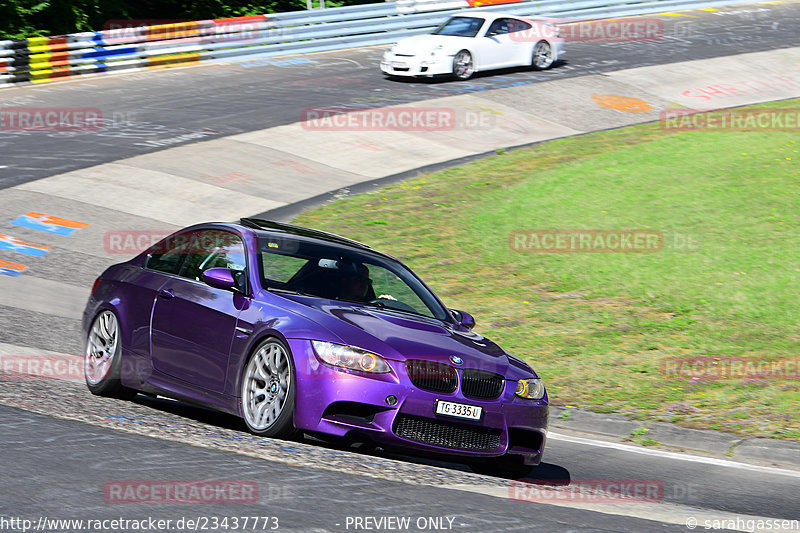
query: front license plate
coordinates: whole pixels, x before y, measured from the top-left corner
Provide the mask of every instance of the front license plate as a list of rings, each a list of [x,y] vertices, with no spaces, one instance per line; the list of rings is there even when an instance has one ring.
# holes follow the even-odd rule
[[[438,414],[472,420],[480,420],[482,413],[482,407],[469,405],[446,401],[437,400],[435,413]]]
[[[401,62],[392,62],[392,64],[391,62],[392,68],[398,69],[396,68],[406,68],[408,67],[407,63]]]

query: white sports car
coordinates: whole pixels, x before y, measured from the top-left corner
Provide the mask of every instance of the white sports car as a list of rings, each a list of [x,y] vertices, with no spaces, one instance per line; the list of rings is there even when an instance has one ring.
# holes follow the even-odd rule
[[[469,79],[475,72],[493,69],[521,66],[531,66],[536,69],[548,69],[564,52],[564,40],[558,36],[558,28],[553,24],[544,20],[497,13],[467,11],[453,16],[436,29],[432,34],[416,36],[402,39],[385,52],[380,65],[383,73],[389,76],[431,76],[449,74],[460,80]]]

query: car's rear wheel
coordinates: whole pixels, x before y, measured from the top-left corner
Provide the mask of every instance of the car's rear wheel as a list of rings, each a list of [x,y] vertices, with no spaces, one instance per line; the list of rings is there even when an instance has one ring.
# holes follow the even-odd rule
[[[455,55],[453,62],[453,66],[452,75],[458,80],[467,80],[472,77],[475,71],[473,58],[469,51],[465,50],[462,50]]]
[[[271,338],[263,341],[257,346],[244,369],[241,390],[241,411],[249,430],[255,434],[268,437],[289,438],[296,433],[293,423],[293,419],[296,391],[294,365],[289,349],[278,339]]]
[[[533,55],[531,58],[531,66],[536,70],[546,70],[552,66],[555,59],[553,56],[553,47],[546,41],[539,41],[533,48]]]
[[[117,317],[112,311],[104,310],[97,315],[91,325],[87,338],[84,362],[84,373],[87,386],[92,393],[96,395],[114,397],[124,399],[132,399],[138,392],[123,386],[120,381],[121,353],[121,345],[119,323]]]
[[[550,68],[554,62],[554,56],[552,46],[548,42],[543,40],[536,43],[533,50],[532,59],[532,67],[536,70],[544,70]]]
[[[535,466],[524,464],[523,456],[507,454],[500,457],[492,458],[481,461],[476,461],[469,464],[471,470],[476,473],[510,479],[521,479],[526,477],[531,474]]]

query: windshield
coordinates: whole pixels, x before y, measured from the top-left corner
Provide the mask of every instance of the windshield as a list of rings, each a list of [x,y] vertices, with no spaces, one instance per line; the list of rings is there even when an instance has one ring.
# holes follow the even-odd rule
[[[475,37],[483,24],[485,19],[472,17],[453,17],[445,22],[433,32],[433,34],[440,35],[471,37]]]
[[[320,244],[275,237],[261,237],[259,241],[259,257],[261,284],[265,289],[280,292],[290,292],[322,298],[351,302],[442,320],[450,321],[447,312],[428,289],[406,268],[400,263],[359,251]]]

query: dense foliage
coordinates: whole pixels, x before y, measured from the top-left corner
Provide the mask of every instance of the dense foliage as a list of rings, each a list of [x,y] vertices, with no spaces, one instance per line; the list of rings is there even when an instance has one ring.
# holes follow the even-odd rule
[[[0,39],[15,39],[43,35],[58,35],[83,31],[107,29],[123,21],[154,21],[152,23],[229,17],[306,9],[306,0],[0,0]],[[369,3],[375,0],[326,0],[326,6],[345,5],[360,3]],[[314,7],[319,6],[319,0],[314,0]]]

